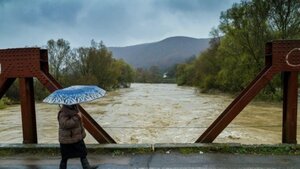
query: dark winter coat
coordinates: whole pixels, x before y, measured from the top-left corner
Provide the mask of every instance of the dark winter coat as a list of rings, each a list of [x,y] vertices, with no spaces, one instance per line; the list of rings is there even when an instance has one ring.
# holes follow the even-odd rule
[[[59,130],[59,142],[62,144],[69,144],[76,143],[84,139],[86,135],[80,116],[78,114],[78,110],[76,109],[69,109],[68,107],[64,106],[63,106],[59,112],[58,114]]]

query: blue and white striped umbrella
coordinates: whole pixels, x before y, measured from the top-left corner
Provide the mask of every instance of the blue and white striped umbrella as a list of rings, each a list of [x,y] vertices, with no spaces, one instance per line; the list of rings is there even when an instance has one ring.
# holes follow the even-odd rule
[[[44,99],[43,102],[53,104],[59,104],[70,105],[82,103],[87,102],[103,97],[106,93],[106,91],[102,89],[97,86],[93,85],[74,85],[76,86],[71,86],[66,88],[57,90],[55,91]]]

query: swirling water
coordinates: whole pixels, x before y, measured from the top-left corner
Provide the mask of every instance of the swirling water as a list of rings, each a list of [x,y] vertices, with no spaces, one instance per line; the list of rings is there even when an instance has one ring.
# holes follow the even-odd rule
[[[89,103],[81,104],[87,111],[109,134],[114,139],[120,144],[125,143],[193,143],[230,103],[234,98],[222,94],[217,95],[199,94],[195,88],[189,87],[180,87],[173,84],[143,84],[135,83],[129,88],[110,92],[104,97]],[[214,142],[225,143],[223,142],[250,144],[273,144],[281,142],[282,109],[280,104],[273,104],[261,102],[248,105],[215,140]],[[58,132],[57,113],[59,109],[59,105],[51,105],[43,103],[36,103],[36,110],[38,141],[40,143],[58,143]],[[0,143],[23,143],[22,129],[21,111],[19,105],[14,105],[0,111]],[[89,133],[85,140],[86,143],[94,144],[98,143]]]

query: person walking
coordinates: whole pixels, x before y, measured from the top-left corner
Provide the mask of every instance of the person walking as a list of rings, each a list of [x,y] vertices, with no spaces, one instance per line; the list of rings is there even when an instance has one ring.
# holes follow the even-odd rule
[[[86,135],[85,130],[83,126],[81,113],[78,108],[77,105],[63,105],[59,112],[58,111],[59,133],[59,139],[61,156],[61,160],[59,168],[62,169],[67,169],[67,163],[68,159],[73,158],[80,158],[82,166],[83,169],[95,169],[98,167],[96,166],[90,166],[90,165],[87,159],[87,150],[84,141],[84,139]]]

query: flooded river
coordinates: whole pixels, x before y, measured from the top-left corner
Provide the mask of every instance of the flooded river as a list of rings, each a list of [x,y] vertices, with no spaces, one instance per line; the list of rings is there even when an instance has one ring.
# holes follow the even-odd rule
[[[191,87],[179,87],[174,84],[132,84],[131,88],[127,89],[122,89],[108,93],[105,97],[82,105],[87,111],[110,135],[118,143],[193,143],[216,118],[218,117],[234,98],[221,95],[210,95],[197,93],[195,89]],[[222,133],[217,138],[214,142],[223,143],[223,142],[253,144],[272,144],[281,142],[281,136],[282,110],[280,104],[260,103],[252,103],[244,109]],[[50,105],[43,103],[37,103],[36,108],[38,139],[38,143],[58,143],[57,132],[58,125],[57,120],[57,113],[60,108],[56,105]],[[0,143],[22,143],[22,134],[20,106],[16,105],[0,111]],[[89,133],[85,141],[90,144],[97,143]]]

